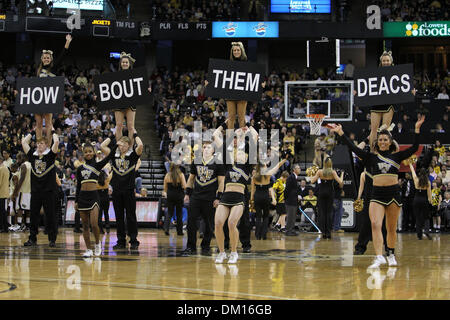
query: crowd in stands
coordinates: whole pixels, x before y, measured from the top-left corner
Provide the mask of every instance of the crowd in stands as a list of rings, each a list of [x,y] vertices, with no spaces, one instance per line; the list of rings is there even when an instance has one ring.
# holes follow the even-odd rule
[[[400,0],[402,1],[394,0],[376,0],[371,2],[371,4],[375,4],[379,6],[381,10],[382,20],[385,21],[428,21],[449,20],[449,14],[447,9],[448,5],[448,1],[444,0]]]
[[[21,1],[22,0],[0,0],[0,14],[4,14],[8,12],[12,12],[16,14],[18,13],[18,7]]]
[[[153,12],[152,19],[162,21],[176,21],[191,22],[231,20],[240,20],[240,9],[241,1],[237,0],[214,1],[198,0],[153,0],[149,2]]]

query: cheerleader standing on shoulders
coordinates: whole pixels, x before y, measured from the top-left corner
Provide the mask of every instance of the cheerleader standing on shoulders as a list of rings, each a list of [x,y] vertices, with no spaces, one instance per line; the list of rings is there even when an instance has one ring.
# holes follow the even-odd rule
[[[397,223],[400,212],[401,205],[401,194],[398,182],[398,175],[401,161],[407,159],[418,150],[419,144],[420,129],[426,117],[420,114],[415,126],[415,136],[414,143],[410,148],[398,152],[394,152],[395,148],[391,134],[386,130],[379,132],[374,149],[377,153],[367,152],[362,150],[355,145],[344,133],[341,125],[331,124],[332,130],[338,134],[346,145],[360,158],[366,163],[373,176],[373,186],[369,213],[372,226],[372,234],[376,257],[372,264],[368,268],[378,268],[381,264],[386,264],[386,260],[382,254],[383,238],[381,229],[384,216],[386,215],[387,241],[387,258],[389,266],[396,266],[395,252]]]
[[[58,57],[54,61],[53,56],[53,51],[49,50],[42,50],[41,60],[40,64],[37,70],[37,77],[53,77],[57,76],[51,72],[55,71],[63,59],[66,54],[72,40],[72,36],[70,34],[66,34],[66,42],[63,50]],[[36,134],[36,138],[39,139],[43,137],[43,125],[44,119],[46,125],[47,135],[46,133],[47,139],[46,140],[48,145],[50,145],[52,137],[51,133],[53,126],[52,114],[39,114],[35,113],[36,126],[35,130]]]

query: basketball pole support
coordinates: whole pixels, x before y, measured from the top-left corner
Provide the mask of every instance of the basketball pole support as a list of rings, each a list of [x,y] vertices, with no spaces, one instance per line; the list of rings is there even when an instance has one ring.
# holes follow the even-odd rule
[[[302,210],[300,206],[299,207],[299,208],[301,212],[311,223],[318,231],[320,233],[322,233],[320,229],[317,226],[307,214]]]

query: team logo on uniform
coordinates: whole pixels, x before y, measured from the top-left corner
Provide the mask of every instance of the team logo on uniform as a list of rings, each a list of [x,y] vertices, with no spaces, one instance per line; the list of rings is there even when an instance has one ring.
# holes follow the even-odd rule
[[[391,166],[390,164],[386,163],[378,163],[378,167],[380,171],[384,174],[388,172]]]
[[[230,177],[232,181],[232,182],[236,182],[241,178],[241,174],[237,172],[231,171],[230,173]]]
[[[36,160],[35,163],[35,171],[37,174],[41,174],[41,173],[45,172],[46,168],[46,162],[41,160]]]
[[[82,176],[84,180],[85,180],[89,179],[91,172],[90,170],[82,170],[81,173]]]
[[[129,160],[121,159],[116,159],[115,162],[116,166],[119,171],[120,172],[124,172],[128,170],[129,168],[130,161]]]
[[[201,182],[206,182],[210,180],[214,172],[213,170],[208,169],[208,167],[204,166],[197,166],[198,177]]]

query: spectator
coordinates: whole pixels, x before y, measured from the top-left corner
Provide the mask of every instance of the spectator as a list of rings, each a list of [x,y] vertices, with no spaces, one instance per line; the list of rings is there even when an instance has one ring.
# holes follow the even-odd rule
[[[345,79],[348,80],[354,79],[353,78],[355,67],[352,63],[352,60],[349,59],[347,64],[346,65],[344,69],[344,73],[343,74]]]
[[[441,90],[442,91],[438,94],[437,99],[444,99],[449,100],[449,96],[448,95],[445,87],[442,87]]]

